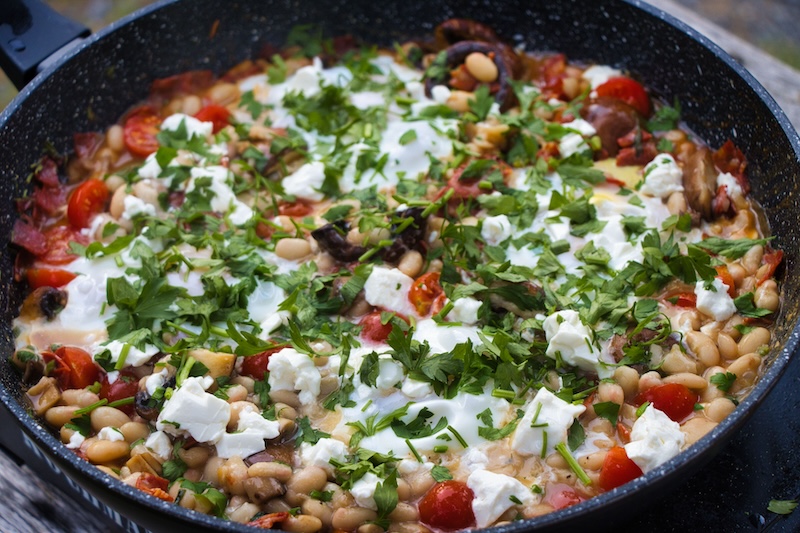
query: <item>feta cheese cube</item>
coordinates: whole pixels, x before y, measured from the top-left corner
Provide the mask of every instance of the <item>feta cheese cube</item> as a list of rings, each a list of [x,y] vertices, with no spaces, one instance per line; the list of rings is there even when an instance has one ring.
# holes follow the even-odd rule
[[[510,221],[506,215],[484,217],[481,228],[481,236],[487,244],[496,246],[513,235],[513,227]]]
[[[329,462],[333,459],[344,463],[348,452],[347,446],[342,442],[336,439],[328,438],[320,438],[316,444],[302,443],[299,450],[302,463],[305,466],[316,466],[324,469],[331,475],[334,470],[334,466]]]
[[[162,431],[156,431],[151,433],[145,441],[145,447],[160,457],[166,460],[171,458],[173,451],[173,446],[167,434]]]
[[[325,165],[321,162],[311,162],[303,165],[292,174],[285,177],[282,181],[285,193],[293,195],[303,199],[319,202],[326,197],[320,190],[325,180]]]
[[[543,326],[548,344],[546,355],[555,360],[557,352],[565,363],[589,371],[596,372],[601,378],[610,377],[611,371],[599,360],[600,352],[591,342],[592,336],[590,330],[582,323],[578,313],[572,310],[563,310],[555,313],[547,317],[543,322]]]
[[[370,304],[405,316],[416,316],[416,310],[407,297],[414,280],[396,268],[388,268],[375,266],[366,281],[364,287],[366,301]]]
[[[529,488],[513,477],[484,470],[476,470],[467,478],[467,484],[474,494],[474,498],[472,502],[472,508],[476,521],[476,525],[480,528],[490,526],[507,510],[516,505],[518,500],[523,505],[533,505],[537,500]]]
[[[179,388],[174,391],[170,399],[166,401],[158,417],[156,425],[157,429],[175,435],[189,435],[199,442],[216,442],[224,433],[230,417],[230,404],[223,400],[205,391],[207,380],[200,377],[192,377],[185,379]],[[212,378],[207,379],[213,382]]]
[[[683,172],[670,154],[659,154],[649,163],[644,167],[644,181],[640,188],[640,192],[650,196],[662,198],[667,198],[674,192],[680,192],[684,190],[682,183],[683,181]]]
[[[545,457],[554,451],[557,444],[566,442],[569,429],[572,425],[576,417],[580,416],[586,409],[583,405],[574,405],[559,398],[547,389],[541,388],[527,407],[524,415],[518,424],[512,438],[511,448],[522,455],[537,455]]]
[[[104,427],[97,433],[97,438],[100,440],[107,440],[112,442],[124,440],[124,436],[118,428],[110,427]]]
[[[737,310],[734,301],[728,293],[729,286],[725,284],[719,278],[715,278],[712,283],[710,288],[706,288],[706,283],[703,281],[697,281],[695,288],[695,293],[697,297],[696,306],[698,310],[717,321],[724,321],[731,317]]]
[[[292,348],[285,348],[271,356],[268,364],[269,376],[268,382],[272,390],[282,390],[299,391],[299,397],[302,404],[312,404],[320,392],[321,374],[310,356],[298,352]]]
[[[447,320],[455,322],[460,322],[463,324],[472,325],[478,322],[478,312],[482,304],[481,301],[471,297],[465,297],[453,301],[453,307],[447,316]]]
[[[354,483],[350,491],[358,506],[369,509],[377,510],[377,505],[374,499],[374,494],[377,488],[378,483],[383,482],[380,478],[371,472],[367,472],[364,476]]]
[[[650,404],[633,425],[631,432],[631,441],[624,446],[626,452],[629,458],[635,463],[646,473],[656,468],[678,454],[685,443],[685,437],[678,423],[673,421],[664,413]]]

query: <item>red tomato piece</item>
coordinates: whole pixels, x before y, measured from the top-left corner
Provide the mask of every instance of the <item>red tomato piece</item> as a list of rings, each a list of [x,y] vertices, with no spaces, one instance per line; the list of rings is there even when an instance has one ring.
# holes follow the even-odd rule
[[[377,343],[384,343],[392,330],[392,323],[382,324],[380,311],[376,311],[363,316],[358,323],[362,328],[360,335],[362,338]]]
[[[61,346],[54,352],[46,352],[42,354],[46,364],[55,361],[55,366],[53,372],[62,390],[71,389],[79,389],[87,387],[99,380],[100,374],[100,369],[94,362],[90,354],[84,350],[76,347]]]
[[[623,447],[615,446],[609,450],[606,456],[600,472],[599,483],[601,488],[607,491],[625,484],[642,475],[643,473],[639,466],[630,459]]]
[[[671,419],[676,422],[681,422],[694,411],[695,404],[699,401],[699,397],[684,385],[676,383],[668,383],[653,387],[639,394],[636,398],[636,404],[640,405],[645,402],[649,402],[656,408],[662,411]]]
[[[728,288],[728,293],[731,298],[736,298],[736,293],[735,282],[726,265],[721,265],[716,267],[717,273],[716,277],[720,279]]]
[[[120,371],[118,378],[113,383],[109,383],[108,377],[104,373],[100,381],[101,385],[99,393],[100,399],[107,399],[110,403],[135,396],[139,389],[139,379],[133,371],[129,369],[124,369]],[[134,405],[132,403],[116,407],[130,416],[134,411]]]
[[[757,282],[759,286],[769,279],[773,277],[778,267],[781,263],[784,255],[782,250],[774,250],[770,249],[763,254],[762,263],[769,266]]]
[[[49,287],[58,288],[64,286],[77,276],[73,273],[62,269],[54,268],[31,268],[26,271],[26,275],[28,283],[32,290],[42,287]]]
[[[123,129],[123,135],[124,143],[129,152],[136,156],[144,158],[157,151],[159,146],[156,136],[159,132],[162,119],[152,107],[144,106],[135,110],[127,117]]]
[[[675,298],[675,305],[679,307],[690,308],[695,308],[696,306],[697,297],[695,293],[681,293],[671,298]]]
[[[420,316],[426,316],[432,311],[436,311],[434,304],[438,302],[440,310],[444,297],[444,293],[439,281],[440,274],[437,272],[429,272],[417,278],[409,290],[408,299],[415,307]]]
[[[289,519],[289,513],[285,511],[281,512],[269,513],[247,523],[248,527],[249,526],[265,529],[272,529],[274,525]]]
[[[80,184],[72,193],[70,197],[67,209],[67,216],[72,226],[77,229],[87,228],[90,222],[93,217],[103,211],[106,203],[109,199],[110,193],[104,182],[100,179],[92,178]]]
[[[576,490],[567,484],[559,483],[554,483],[547,486],[543,500],[546,503],[550,505],[556,510],[562,509],[579,503],[585,500]]]
[[[44,236],[46,243],[45,252],[37,257],[39,260],[45,263],[52,264],[64,264],[69,263],[76,259],[76,255],[72,253],[69,246],[70,242],[74,242],[85,245],[88,244],[88,238],[72,228],[64,225],[58,225],[50,228],[44,232]]]
[[[436,483],[423,497],[418,504],[420,521],[429,526],[447,531],[452,531],[470,527],[475,524],[475,517],[472,509],[473,491],[463,482],[452,480]]]
[[[312,212],[312,206],[300,200],[293,202],[288,202],[282,201],[278,203],[278,211],[280,215],[292,217],[304,217]]]
[[[251,377],[256,380],[260,380],[264,378],[265,373],[268,373],[268,364],[271,355],[283,349],[285,346],[281,345],[257,354],[245,357],[242,364],[240,374]]]
[[[213,133],[216,133],[226,126],[230,124],[230,120],[231,114],[229,110],[223,106],[216,104],[209,104],[202,108],[195,114],[195,118],[203,122],[213,122]]]
[[[135,487],[143,492],[147,493],[160,499],[169,502],[173,502],[174,498],[168,494],[169,481],[166,479],[151,473],[144,472],[136,479]]]
[[[638,82],[630,78],[623,76],[613,77],[596,88],[597,95],[601,97],[606,97],[615,98],[626,103],[638,111],[642,116],[646,117],[650,115],[651,107],[650,98],[642,85]]]

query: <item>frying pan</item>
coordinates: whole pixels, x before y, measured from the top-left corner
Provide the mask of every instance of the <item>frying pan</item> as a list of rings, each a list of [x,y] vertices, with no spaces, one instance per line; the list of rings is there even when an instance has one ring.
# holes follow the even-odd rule
[[[613,529],[682,482],[719,452],[761,403],[786,368],[797,347],[800,280],[797,263],[800,205],[800,140],[782,111],[752,76],[716,46],[685,25],[650,6],[634,0],[487,1],[475,0],[413,1],[329,0],[323,4],[293,0],[235,1],[211,0],[167,0],[125,18],[66,53],[28,84],[0,116],[0,352],[0,399],[23,432],[66,474],[107,505],[154,531],[254,531],[167,504],[111,479],[64,448],[54,434],[26,412],[17,375],[7,358],[13,349],[11,322],[21,301],[21,291],[12,281],[14,254],[7,246],[15,216],[13,199],[25,194],[30,166],[48,145],[63,153],[69,151],[73,132],[102,130],[147,93],[152,80],[190,69],[212,69],[219,74],[245,58],[257,56],[266,44],[281,45],[292,27],[298,24],[319,24],[327,36],[351,33],[365,41],[382,44],[430,33],[436,24],[451,17],[475,18],[496,29],[503,38],[528,49],[566,52],[568,58],[622,67],[635,72],[654,93],[667,101],[680,100],[686,125],[712,146],[720,146],[730,137],[746,155],[753,196],[763,205],[776,245],[785,252],[782,279],[783,306],[775,328],[766,373],[736,411],[701,441],[668,463],[624,486],[577,505],[531,521],[515,522],[497,529],[498,533],[533,531],[564,531],[583,528]]]

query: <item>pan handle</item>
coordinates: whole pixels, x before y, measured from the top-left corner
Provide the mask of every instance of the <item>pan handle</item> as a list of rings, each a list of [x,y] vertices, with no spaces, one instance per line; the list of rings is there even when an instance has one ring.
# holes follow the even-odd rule
[[[58,51],[63,49],[68,45],[76,44],[91,33],[90,29],[61,15],[40,0],[2,0],[3,6],[0,10],[0,67],[19,90],[36,76],[35,75],[47,64],[46,60]]]

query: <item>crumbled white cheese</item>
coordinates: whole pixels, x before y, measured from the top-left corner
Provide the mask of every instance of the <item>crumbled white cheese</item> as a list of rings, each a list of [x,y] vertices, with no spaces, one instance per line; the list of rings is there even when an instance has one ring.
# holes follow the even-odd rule
[[[729,173],[722,173],[717,176],[716,182],[718,187],[722,186],[726,187],[728,195],[732,198],[740,198],[745,194],[738,180],[734,176]]]
[[[344,443],[336,439],[328,438],[321,438],[313,445],[309,443],[305,442],[301,444],[299,449],[300,457],[304,466],[314,466],[322,468],[330,474],[334,472],[334,468],[330,461],[333,459],[340,462],[346,462],[346,456],[348,453],[348,448]]]
[[[158,388],[162,387],[165,382],[168,375],[168,372],[166,368],[164,368],[160,371],[152,374],[146,378],[145,383],[145,388],[149,395],[153,395]]]
[[[238,199],[231,187],[232,182],[231,173],[226,167],[218,166],[211,166],[207,167],[193,167],[190,172],[191,177],[186,188],[187,193],[194,191],[197,187],[198,180],[211,180],[204,185],[212,195],[210,203],[212,209],[218,212],[228,214],[230,221],[237,226],[245,224],[253,215],[253,210],[248,206]]]
[[[280,433],[280,427],[279,422],[265,419],[254,406],[240,411],[236,433],[224,433],[215,443],[218,457],[229,458],[235,456],[245,458],[266,448],[265,440],[277,437]]]
[[[698,281],[695,286],[695,293],[697,297],[696,308],[703,313],[717,321],[724,321],[731,317],[737,310],[735,303],[728,293],[729,287],[718,278],[714,278],[710,288],[706,288],[706,283],[703,281]]]
[[[612,372],[599,360],[600,352],[592,343],[592,337],[590,329],[582,323],[579,314],[572,310],[563,310],[555,313],[547,317],[543,322],[543,326],[548,344],[546,355],[555,360],[557,352],[563,361],[569,365],[578,367],[584,370],[597,372],[601,378],[609,377]]]
[[[518,453],[525,455],[537,455],[545,457],[554,451],[557,444],[566,442],[568,431],[575,419],[587,409],[582,405],[575,405],[562,400],[545,388],[541,388],[526,409],[523,417],[519,422],[512,438],[511,447]]]
[[[625,450],[629,458],[641,468],[644,473],[651,471],[672,458],[678,454],[685,442],[685,437],[678,423],[673,421],[664,413],[650,404],[637,420],[632,427],[629,443],[624,445]]]
[[[405,316],[412,316],[416,314],[416,310],[407,297],[414,280],[396,268],[390,268],[375,266],[364,284],[364,292],[366,301],[370,304]]]
[[[320,392],[321,374],[310,356],[298,352],[292,348],[285,348],[270,357],[268,365],[270,390],[282,390],[299,391],[299,398],[302,404],[312,404]]]
[[[204,390],[214,381],[211,377],[204,377],[192,377],[184,379],[180,387],[172,393],[171,398],[165,402],[157,420],[156,429],[175,435],[190,435],[199,442],[213,442],[219,439],[224,433],[230,417],[230,404]]]
[[[382,355],[379,359],[379,373],[376,379],[376,389],[383,391],[389,391],[395,388],[395,385],[402,382],[405,376],[402,365],[394,360],[388,355]]]
[[[65,446],[70,449],[77,449],[81,447],[85,440],[85,437],[79,432],[75,431],[71,436],[69,442]]]
[[[474,492],[474,498],[472,502],[472,508],[476,521],[476,525],[480,528],[491,526],[505,511],[521,502],[522,505],[531,505],[536,503],[536,499],[529,488],[513,477],[484,470],[478,470],[470,474],[466,484]]]
[[[320,190],[325,180],[325,165],[321,162],[311,162],[303,165],[293,173],[285,177],[282,181],[285,193],[300,198],[317,202],[324,200],[325,196]]]
[[[181,124],[185,124],[188,139],[195,137],[204,138],[208,137],[213,131],[213,122],[204,122],[185,114],[177,113],[168,117],[161,123],[161,131],[177,131],[181,126]]]
[[[404,395],[411,399],[420,399],[435,393],[432,387],[429,383],[408,378],[403,383],[401,390]]]
[[[463,323],[461,324],[472,325],[478,322],[478,312],[482,304],[481,301],[471,297],[465,297],[457,300],[453,301],[453,307],[446,317],[449,321]]]
[[[120,217],[125,220],[131,220],[136,216],[142,214],[150,216],[156,216],[156,208],[153,204],[148,203],[137,197],[132,195],[126,195],[123,201],[124,209]]]
[[[640,192],[653,197],[666,198],[675,192],[680,192],[684,190],[683,185],[683,172],[670,154],[658,154],[644,169],[644,181],[640,188]]]
[[[451,90],[447,86],[443,85],[435,85],[431,90],[431,96],[433,100],[439,104],[445,104],[449,98],[451,94]]]
[[[125,358],[125,366],[129,366],[138,367],[148,362],[155,355],[160,352],[156,346],[147,344],[143,352],[134,346],[130,345],[114,340],[99,348],[98,353],[108,350],[110,353],[111,362],[117,363],[127,345],[127,354]]]
[[[489,216],[483,219],[481,227],[481,236],[488,245],[498,245],[513,235],[514,228],[506,215],[498,215],[496,216]]]
[[[378,483],[382,483],[381,479],[373,473],[369,472],[354,483],[350,491],[358,506],[369,509],[377,510],[377,505],[374,499],[374,494],[377,488]]]
[[[163,459],[167,460],[171,458],[173,451],[173,446],[170,439],[166,433],[162,431],[155,431],[148,436],[144,443],[145,447]]]
[[[125,440],[123,435],[118,428],[110,427],[104,427],[97,433],[97,438],[100,440],[105,440],[113,442]]]
[[[609,80],[614,77],[618,77],[622,75],[621,71],[605,65],[593,65],[585,70],[582,74],[582,78],[588,80],[592,89],[595,89]]]

